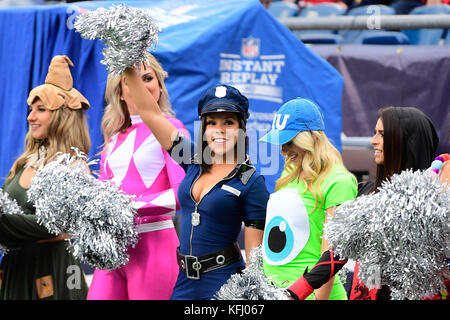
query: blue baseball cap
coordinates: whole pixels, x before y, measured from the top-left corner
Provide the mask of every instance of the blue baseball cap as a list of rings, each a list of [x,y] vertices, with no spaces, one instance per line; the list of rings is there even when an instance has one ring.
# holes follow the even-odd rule
[[[246,122],[249,116],[249,102],[247,98],[239,92],[239,90],[231,86],[223,84],[221,84],[211,88],[207,90],[203,97],[200,100],[198,104],[198,112],[199,118],[205,114],[215,112],[231,112],[240,114],[245,122]]]
[[[258,141],[279,145],[284,144],[290,141],[299,133],[303,131],[313,131],[324,130],[324,124],[322,115],[318,106],[310,100],[302,98],[296,98],[287,102],[279,109],[274,118],[272,125],[272,129]]]

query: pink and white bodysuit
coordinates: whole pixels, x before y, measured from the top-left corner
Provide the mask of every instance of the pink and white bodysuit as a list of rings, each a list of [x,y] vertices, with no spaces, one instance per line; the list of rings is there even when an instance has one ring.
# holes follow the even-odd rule
[[[179,208],[177,197],[177,189],[185,174],[183,169],[179,166],[161,146],[149,129],[142,121],[140,116],[131,116],[132,124],[124,133],[118,133],[111,138],[108,146],[108,150],[101,155],[99,179],[104,180],[110,179],[118,185],[127,194],[136,195],[134,201],[138,214],[137,220],[138,224],[139,240],[135,247],[128,250],[130,263],[112,271],[96,269],[88,293],[87,300],[162,300],[169,299],[178,276],[179,268],[177,263],[176,250],[179,245],[178,237],[171,218]],[[171,123],[183,133],[188,134],[183,124],[177,119],[167,117]]]

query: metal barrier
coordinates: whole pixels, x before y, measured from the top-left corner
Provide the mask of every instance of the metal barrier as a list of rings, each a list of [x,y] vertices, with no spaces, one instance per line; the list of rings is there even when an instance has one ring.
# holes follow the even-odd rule
[[[428,14],[424,15],[379,15],[357,16],[338,16],[316,17],[296,17],[280,18],[279,21],[291,30],[344,30],[355,29],[362,30],[367,29],[371,30],[386,29],[392,29],[396,30],[405,29],[450,29],[450,14]]]

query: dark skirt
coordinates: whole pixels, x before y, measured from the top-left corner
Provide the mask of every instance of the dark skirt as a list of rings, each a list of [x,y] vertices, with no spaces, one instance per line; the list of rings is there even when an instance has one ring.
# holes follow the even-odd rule
[[[40,299],[55,300],[82,300],[86,299],[88,288],[83,270],[81,265],[67,250],[68,245],[67,241],[54,241],[56,242],[35,243],[15,249],[9,249],[2,259],[0,266],[0,300],[36,300]]]

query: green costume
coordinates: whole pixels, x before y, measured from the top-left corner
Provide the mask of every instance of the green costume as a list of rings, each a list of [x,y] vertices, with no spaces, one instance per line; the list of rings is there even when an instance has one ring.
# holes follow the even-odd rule
[[[9,214],[0,210],[0,244],[8,249],[0,265],[0,299],[85,299],[88,289],[81,264],[67,251],[68,245],[67,241],[44,241],[57,236],[50,233],[42,226],[38,224],[34,206],[28,200],[25,188],[19,185],[19,180],[24,170],[22,166],[12,180],[5,182],[2,188],[8,194],[10,198],[15,199],[25,214]]]
[[[264,233],[263,245],[264,267],[265,274],[280,287],[288,287],[301,277],[307,267],[312,268],[317,262],[321,255],[321,248],[324,223],[327,209],[341,204],[356,197],[357,191],[357,183],[353,176],[341,165],[335,165],[321,183],[320,188],[322,201],[317,191],[318,202],[316,207],[316,201],[313,194],[307,190],[304,182],[296,179],[271,195],[267,207],[266,225]],[[339,277],[335,277],[334,285],[330,295],[330,300],[336,300],[347,299],[346,293]],[[282,176],[288,174],[284,171]]]

